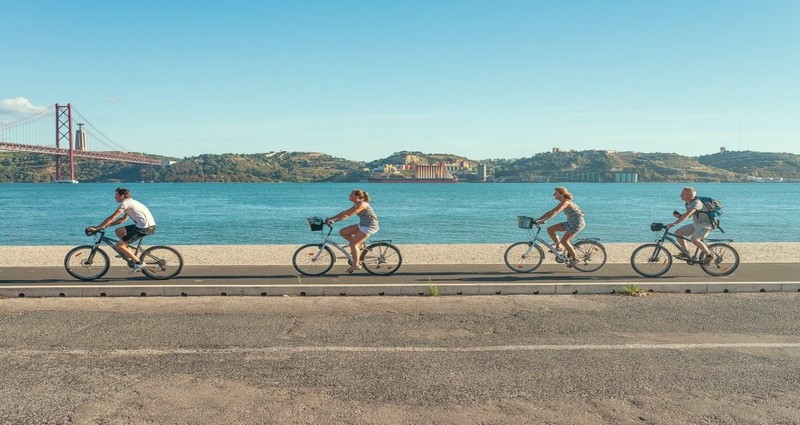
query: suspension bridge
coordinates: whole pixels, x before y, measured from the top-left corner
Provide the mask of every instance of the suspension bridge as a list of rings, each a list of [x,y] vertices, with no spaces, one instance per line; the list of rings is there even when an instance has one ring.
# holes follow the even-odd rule
[[[158,166],[168,165],[172,162],[132,153],[104,134],[70,104],[62,105],[56,104],[51,108],[8,122],[0,121],[0,151],[22,152],[55,156],[55,182],[76,182],[76,158],[111,161]],[[104,147],[98,151],[97,145]],[[67,172],[69,179],[63,178]],[[78,118],[77,124],[73,118]]]

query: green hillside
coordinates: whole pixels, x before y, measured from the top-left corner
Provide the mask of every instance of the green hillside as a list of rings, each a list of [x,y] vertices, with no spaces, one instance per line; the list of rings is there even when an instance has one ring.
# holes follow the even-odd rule
[[[440,162],[463,165],[465,169],[454,172],[463,180],[475,179],[475,166],[480,163],[487,166],[491,179],[502,181],[613,181],[615,172],[636,173],[640,182],[722,181],[727,182],[744,181],[747,176],[780,177],[787,179],[800,179],[800,155],[784,153],[738,152],[724,152],[696,157],[691,157],[670,153],[649,153],[591,150],[587,151],[543,152],[526,158],[476,160],[452,154],[426,154],[419,152],[401,151],[384,158],[365,163],[335,157],[322,153],[300,152],[273,152],[257,154],[209,154],[181,159],[167,167],[129,164],[118,162],[77,159],[75,167],[79,180],[86,182],[129,182],[142,181],[175,182],[291,182],[360,181],[367,177],[370,169],[378,168],[385,164],[436,164]],[[48,156],[18,153],[0,152],[0,182],[51,182],[55,173],[54,159]],[[65,157],[62,161],[62,176],[68,177],[68,161]]]

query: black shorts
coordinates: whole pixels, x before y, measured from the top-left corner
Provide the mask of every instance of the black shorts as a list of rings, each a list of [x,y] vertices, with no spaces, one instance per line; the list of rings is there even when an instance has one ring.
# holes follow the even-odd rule
[[[136,241],[141,239],[146,236],[154,234],[157,226],[152,226],[145,228],[139,228],[134,224],[126,226],[125,225],[126,233],[122,238],[122,241],[128,244]]]

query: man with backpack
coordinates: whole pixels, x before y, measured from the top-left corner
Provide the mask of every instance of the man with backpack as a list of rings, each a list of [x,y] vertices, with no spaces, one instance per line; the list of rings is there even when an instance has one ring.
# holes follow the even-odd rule
[[[702,263],[709,264],[713,261],[714,256],[703,241],[715,227],[714,218],[709,216],[709,208],[697,195],[696,190],[692,187],[684,187],[681,192],[681,198],[685,201],[686,212],[682,214],[676,211],[672,213],[676,216],[676,221],[666,225],[667,229],[675,226],[685,220],[691,215],[694,223],[683,226],[674,232],[677,235],[691,240],[705,255]],[[677,241],[686,252],[689,252],[686,245],[686,239],[681,238],[677,238]],[[690,258],[681,253],[674,257],[681,260],[689,260]]]

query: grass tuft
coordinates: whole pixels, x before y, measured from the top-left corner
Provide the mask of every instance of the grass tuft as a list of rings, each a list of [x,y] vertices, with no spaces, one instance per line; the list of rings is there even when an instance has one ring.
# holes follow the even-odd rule
[[[431,281],[430,277],[428,277],[429,284],[428,285],[428,291],[430,296],[438,296],[439,294],[439,290],[438,286]]]
[[[624,286],[621,291],[622,295],[633,296],[642,296],[646,295],[646,292],[640,289],[638,286],[632,284],[628,286]]]

